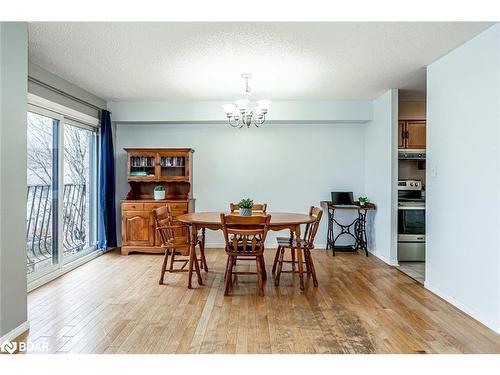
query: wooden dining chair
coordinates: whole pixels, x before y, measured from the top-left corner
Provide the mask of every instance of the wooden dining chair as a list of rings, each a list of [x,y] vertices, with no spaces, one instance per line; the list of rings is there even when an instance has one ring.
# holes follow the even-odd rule
[[[184,237],[189,234],[189,226],[176,220],[175,219],[172,214],[170,206],[168,204],[153,211],[153,216],[154,222],[156,227],[163,225],[184,225],[183,230],[176,230],[176,237]],[[198,259],[201,268],[208,272],[208,267],[205,255],[205,231],[204,228],[198,236],[199,245],[200,249],[200,258]],[[161,241],[161,233],[159,233],[160,237],[160,243]],[[175,253],[174,256],[175,259]]]
[[[164,276],[166,272],[174,273],[177,272],[188,272],[186,266],[189,262],[189,256],[191,244],[189,235],[184,235],[184,233],[189,233],[189,227],[185,224],[175,220],[172,215],[169,205],[164,206],[153,210],[153,216],[155,227],[160,239],[160,245],[165,251],[160,277],[159,284],[163,284],[164,280]],[[207,270],[205,257],[202,245],[202,241],[198,237],[196,245],[200,247],[201,258],[198,259],[195,252],[195,258],[197,261],[193,262],[197,275],[201,280],[200,267]],[[180,268],[174,268],[175,262],[182,263]]]
[[[259,294],[263,297],[264,293],[263,281],[264,277],[265,267],[263,255],[265,249],[264,245],[271,219],[271,215],[243,216],[222,213],[220,216],[222,228],[226,245],[225,250],[228,256],[228,262],[225,275],[225,291],[224,295],[228,295],[233,283],[233,275],[243,274],[248,275],[257,275],[258,281]],[[256,272],[239,272],[235,271],[235,264],[237,260],[254,260],[256,263]]]
[[[318,286],[317,278],[313,261],[311,254],[311,250],[314,249],[314,239],[316,235],[323,212],[321,208],[310,206],[309,215],[314,217],[315,221],[306,225],[306,227],[303,238],[298,244],[294,237],[277,237],[278,246],[273,265],[272,272],[275,273],[275,285],[279,287],[281,273],[297,273],[301,271],[295,271],[296,259],[296,251],[303,251],[306,269],[306,273],[312,276],[314,287]],[[286,249],[289,249],[291,254],[291,260],[285,260],[284,256]],[[284,263],[291,263],[291,270],[284,271],[282,268]]]
[[[253,213],[261,213],[266,214],[267,206],[267,204],[265,203],[256,203],[258,204],[253,204],[252,209],[251,209]],[[238,212],[239,208],[239,205],[234,203],[230,203],[230,209],[231,213],[234,213]]]

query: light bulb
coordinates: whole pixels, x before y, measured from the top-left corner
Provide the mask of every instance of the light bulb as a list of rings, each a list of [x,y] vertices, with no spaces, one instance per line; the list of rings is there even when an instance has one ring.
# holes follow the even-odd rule
[[[236,110],[236,106],[233,104],[225,104],[222,106],[224,111],[228,116],[232,115],[235,111]]]
[[[248,99],[244,99],[236,101],[236,105],[241,113],[243,111],[246,111],[248,108],[249,103]]]
[[[269,110],[270,102],[269,100],[260,100],[257,102],[259,109],[260,107],[263,113],[267,112]]]

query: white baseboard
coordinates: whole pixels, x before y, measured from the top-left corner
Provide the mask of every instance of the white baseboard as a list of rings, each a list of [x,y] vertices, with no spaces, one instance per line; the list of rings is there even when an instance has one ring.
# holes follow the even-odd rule
[[[209,242],[205,243],[205,248],[223,248],[225,247],[225,243],[207,243]]]
[[[12,341],[20,335],[27,331],[29,328],[29,323],[30,322],[26,321],[20,325],[4,335],[0,338],[0,345],[7,341]]]
[[[468,315],[482,324],[496,332],[498,334],[500,334],[500,322],[492,322],[483,320],[475,311],[462,303],[453,297],[450,296],[446,293],[437,288],[425,280],[424,285],[425,288],[438,296]]]
[[[225,243],[206,243],[205,246],[207,248],[222,248],[222,250],[225,246]],[[322,249],[326,249],[326,244],[315,244],[315,249],[322,250]],[[272,249],[277,248],[277,246],[266,246],[266,249]]]
[[[369,253],[373,255],[384,262],[385,263],[392,266],[399,266],[399,264],[397,260],[393,260],[389,259],[377,252],[372,250],[369,250]]]

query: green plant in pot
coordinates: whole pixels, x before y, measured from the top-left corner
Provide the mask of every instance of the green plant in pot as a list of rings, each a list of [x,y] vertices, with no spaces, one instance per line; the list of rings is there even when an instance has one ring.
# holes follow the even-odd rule
[[[252,200],[249,198],[245,199],[242,199],[238,204],[239,208],[239,212],[240,216],[251,216],[252,212],[253,200]]]
[[[164,200],[165,198],[165,191],[166,191],[165,187],[160,185],[161,186],[156,186],[154,189],[154,199],[157,200]]]
[[[367,205],[365,204],[370,201],[369,200],[366,196],[361,196],[358,198],[359,206],[363,207]]]

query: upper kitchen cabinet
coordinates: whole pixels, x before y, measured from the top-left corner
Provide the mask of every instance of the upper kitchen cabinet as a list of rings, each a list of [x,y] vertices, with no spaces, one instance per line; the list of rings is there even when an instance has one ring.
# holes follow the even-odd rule
[[[398,148],[404,148],[405,146],[405,122],[403,121],[399,121],[398,124]]]
[[[426,121],[398,121],[398,147],[401,149],[426,149]]]
[[[426,149],[426,100],[405,100],[398,102],[398,149],[418,149],[422,150]]]
[[[413,149],[426,149],[426,121],[406,121],[406,148]]]

